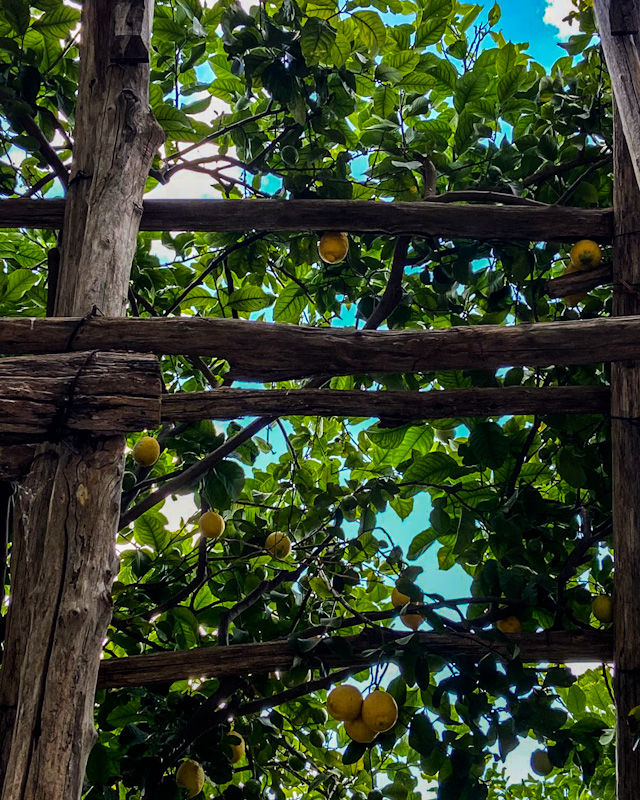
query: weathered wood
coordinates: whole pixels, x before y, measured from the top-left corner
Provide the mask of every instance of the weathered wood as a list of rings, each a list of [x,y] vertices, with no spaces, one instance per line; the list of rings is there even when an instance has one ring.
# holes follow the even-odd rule
[[[103,640],[111,612],[110,585],[117,568],[112,522],[118,516],[122,470],[122,445],[118,436],[98,441],[76,440],[55,445],[45,444],[38,447],[31,471],[17,492],[11,568],[11,601],[0,687],[0,736],[11,745],[3,788],[2,800],[54,800],[78,798],[86,760],[95,737],[93,722],[94,691]]]
[[[337,230],[349,232],[428,235],[458,238],[499,239],[533,241],[572,241],[587,237],[603,242],[610,242],[614,233],[611,209],[587,209],[555,206],[517,207],[482,205],[452,205],[436,202],[402,202],[386,203],[370,201],[326,200],[230,200],[202,199],[198,200],[145,200],[140,229],[150,231],[248,231],[310,231]],[[0,200],[0,228],[37,228],[56,229],[62,227],[64,200],[19,200]]]
[[[640,594],[636,580],[640,572],[640,485],[638,479],[638,466],[640,459],[640,360],[614,365],[611,378],[612,427],[613,533],[615,564],[614,586],[615,592],[614,622],[615,638],[615,692],[617,707],[617,800],[636,800],[640,785],[640,749],[634,749],[627,721],[629,710],[640,704]],[[640,192],[636,183],[628,150],[618,117],[616,122],[614,142],[614,199],[616,211],[616,238],[614,244],[614,280],[613,313],[619,315],[640,314],[640,294],[624,290],[623,282],[631,286],[640,285],[640,234],[637,223],[640,213]]]
[[[114,31],[111,49],[111,62],[128,64],[145,63],[149,62],[149,52],[147,44],[150,40],[150,4],[140,0],[115,0],[113,17]]]
[[[119,319],[98,317],[86,320],[45,318],[0,318],[0,353],[9,355],[36,354],[76,350],[128,350],[168,355],[209,356],[227,360],[231,365],[233,379],[274,381],[307,377],[320,372],[331,376],[374,373],[414,373],[445,369],[490,369],[518,365],[568,365],[627,360],[640,357],[640,320],[636,317],[604,318],[511,326],[470,326],[436,330],[368,331],[339,328],[317,328],[229,319],[184,317]]]
[[[557,278],[547,280],[544,284],[544,291],[550,298],[562,298],[570,295],[589,291],[599,286],[612,283],[613,277],[613,269],[611,263],[605,263],[595,269],[584,272],[575,272],[564,275]]]
[[[261,674],[291,668],[297,651],[285,640],[221,647],[203,647],[187,650],[103,660],[100,665],[98,688],[112,688],[204,677],[221,677],[248,673]],[[598,632],[565,631],[514,635],[509,638],[518,645],[522,661],[560,663],[583,662],[603,663],[611,660],[613,646],[610,634]],[[491,651],[509,659],[507,648],[502,640],[489,643],[470,634],[444,634],[421,631],[420,638],[426,652],[447,657],[465,655],[481,657]],[[311,657],[318,655],[330,667],[358,666],[367,663],[363,653],[381,644],[380,636],[389,641],[404,634],[389,630],[383,632],[379,629],[375,632],[376,642],[368,632],[347,638],[353,649],[353,654],[346,657],[337,656],[321,645],[311,653]],[[390,660],[376,651],[373,660]]]
[[[623,0],[592,0],[602,48],[611,80],[611,84],[622,129],[629,148],[630,160],[637,183],[640,185],[640,54],[634,37],[631,32],[618,30],[615,36],[611,28],[612,16],[615,26],[622,29],[634,27],[640,16],[640,0],[624,0],[624,11],[620,13],[612,6],[617,2],[622,4]]]
[[[35,446],[14,445],[0,448],[0,480],[18,481],[28,473],[35,454]]]
[[[108,435],[117,432],[130,432],[157,427],[160,421],[160,400],[162,385],[159,364],[154,356],[92,351],[88,353],[63,354],[50,356],[0,359],[0,444],[52,440],[76,430]]]
[[[0,672],[0,800],[79,800],[87,759],[94,740],[94,696],[102,646],[111,611],[110,585],[117,567],[115,544],[123,469],[124,443],[123,436],[97,437],[86,435],[40,446],[19,494],[11,562],[11,594],[3,668]],[[132,260],[135,250],[144,186],[155,148],[163,136],[149,109],[149,64],[110,64],[114,32],[112,0],[83,0],[78,98],[75,111],[74,159],[64,218],[60,269],[55,307],[58,314],[84,316],[95,308],[114,316],[124,314]],[[146,14],[151,18],[154,0],[145,0]]]
[[[162,396],[162,419],[168,421],[195,421],[203,419],[235,419],[240,417],[269,415],[280,416],[305,415],[355,417],[377,417],[400,423],[430,419],[477,416],[501,416],[507,414],[545,415],[552,414],[608,414],[610,404],[608,387],[539,387],[472,388],[456,390],[411,392],[407,391],[348,391],[301,389],[295,390],[252,390],[221,388],[209,392],[168,394]]]
[[[610,22],[611,35],[616,36],[635,34],[640,30],[639,11],[636,0],[611,0],[609,16]]]

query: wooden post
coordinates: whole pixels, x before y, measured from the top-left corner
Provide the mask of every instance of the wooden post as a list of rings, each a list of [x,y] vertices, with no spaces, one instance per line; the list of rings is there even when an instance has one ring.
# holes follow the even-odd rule
[[[76,800],[80,797],[87,757],[96,736],[93,721],[94,696],[102,645],[111,613],[110,586],[116,570],[115,536],[119,513],[124,444],[122,436],[93,437],[85,434],[37,447],[32,469],[18,491],[11,562],[11,597],[3,666],[0,675],[0,778],[3,800]],[[85,316],[95,307],[112,316],[123,315],[142,204],[142,194],[153,154],[163,135],[148,108],[149,66],[143,62],[110,62],[116,28],[112,0],[85,0],[82,9],[82,51],[76,118],[74,162],[65,213],[59,281],[55,307],[59,314]],[[141,0],[147,22],[152,18],[153,0]],[[140,0],[131,0],[139,17]],[[137,26],[148,33],[150,24]]]
[[[640,703],[640,596],[636,579],[640,571],[640,484],[638,478],[638,466],[640,459],[640,360],[613,364],[611,378],[613,510],[615,568],[615,606],[614,617],[615,639],[615,691],[618,717],[617,730],[617,800],[637,800],[640,784],[640,748],[634,751],[627,720],[629,711]],[[616,118],[614,149],[614,199],[615,217],[613,313],[619,315],[640,314],[640,235],[636,222],[640,215],[640,195],[627,145],[622,131],[621,120]]]

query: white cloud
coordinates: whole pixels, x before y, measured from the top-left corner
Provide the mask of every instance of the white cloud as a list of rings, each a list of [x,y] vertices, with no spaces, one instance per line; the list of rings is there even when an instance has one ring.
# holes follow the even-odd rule
[[[571,26],[565,19],[572,10],[576,10],[572,0],[547,0],[547,5],[543,18],[545,23],[558,29],[558,35],[561,39],[578,32],[576,25]]]

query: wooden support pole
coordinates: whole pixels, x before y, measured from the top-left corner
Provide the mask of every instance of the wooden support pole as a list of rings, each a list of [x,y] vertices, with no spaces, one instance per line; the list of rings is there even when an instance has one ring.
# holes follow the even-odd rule
[[[640,573],[640,487],[638,467],[640,461],[640,359],[613,365],[611,381],[612,429],[613,532],[615,566],[615,595],[614,618],[615,642],[615,689],[618,719],[617,734],[617,800],[637,800],[640,784],[640,749],[634,750],[627,719],[630,709],[640,704],[640,595],[636,578]],[[616,121],[614,144],[614,200],[616,212],[616,236],[614,244],[614,282],[613,313],[619,315],[640,314],[640,295],[635,291],[629,291],[623,287],[640,287],[640,234],[636,223],[640,215],[640,192],[634,176],[632,163],[619,116]]]
[[[291,668],[297,651],[288,641],[278,641],[221,647],[207,647],[105,660],[101,661],[98,684],[99,688],[114,688],[197,678],[234,676],[240,674],[261,674]],[[525,662],[544,662],[559,663],[586,662],[601,663],[611,660],[613,644],[610,634],[599,632],[564,631],[554,632],[517,634],[509,637],[519,648],[519,657]],[[490,652],[496,652],[508,660],[510,656],[503,640],[489,643],[470,634],[443,634],[432,632],[419,632],[420,642],[428,653],[448,657],[465,655],[479,658]],[[360,666],[367,663],[364,653],[375,649],[374,661],[384,660],[378,649],[384,640],[390,642],[404,634],[389,629],[383,630],[378,628],[373,636],[367,632],[345,638],[353,650],[348,657],[340,657],[321,644],[309,656],[319,655],[327,666],[336,667]]]
[[[348,391],[303,389],[291,390],[251,390],[223,388],[208,392],[167,394],[162,396],[162,419],[168,421],[195,421],[205,419],[235,419],[245,416],[281,416],[304,415],[351,417],[377,417],[396,424],[429,419],[500,416],[508,414],[538,415],[561,414],[609,414],[609,391],[608,387],[515,387],[412,392],[408,391]]]
[[[37,446],[32,468],[17,492],[11,563],[11,594],[3,665],[0,674],[0,799],[6,800],[79,800],[87,758],[95,740],[94,695],[103,641],[111,614],[110,586],[117,568],[115,537],[119,516],[124,447],[123,436],[91,436],[87,434]],[[112,316],[123,315],[142,205],[142,194],[154,152],[163,135],[149,110],[149,65],[109,62],[115,31],[112,0],[83,0],[82,27],[79,86],[75,117],[74,159],[65,213],[60,269],[55,307],[58,314],[84,317],[95,307]],[[153,0],[138,0],[148,21],[152,18]]]
[[[309,377],[319,373],[332,376],[379,373],[414,373],[454,369],[492,369],[520,365],[535,366],[570,365],[627,360],[640,357],[640,319],[636,316],[509,326],[462,326],[438,330],[369,331],[340,328],[318,328],[230,319],[182,317],[160,318],[129,318],[53,319],[0,318],[0,353],[7,355],[41,354],[81,350],[127,350],[165,355],[207,356],[227,360],[231,366],[231,376],[236,380],[275,381]]]
[[[96,434],[137,431],[158,426],[160,422],[160,399],[162,387],[159,364],[154,356],[92,351],[87,353],[63,354],[44,357],[0,358],[0,445],[57,439],[71,432],[90,432]]]
[[[634,31],[640,18],[640,0],[592,0],[602,47],[611,80],[611,84],[622,130],[629,148],[630,164],[637,183],[640,185],[640,53],[637,46]]]
[[[588,209],[559,206],[496,206],[479,204],[453,205],[434,201],[385,203],[370,201],[326,200],[228,200],[203,199],[199,200],[145,200],[140,229],[150,231],[312,231],[335,230],[358,233],[373,232],[395,235],[408,234],[489,240],[558,241],[573,241],[587,237],[602,242],[611,242],[613,230],[611,209]],[[64,200],[10,200],[0,200],[0,228],[33,228],[56,229],[61,227],[64,210]]]

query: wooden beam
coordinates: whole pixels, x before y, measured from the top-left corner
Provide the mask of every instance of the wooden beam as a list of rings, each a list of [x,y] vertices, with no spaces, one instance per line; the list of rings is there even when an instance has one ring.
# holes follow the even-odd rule
[[[19,445],[0,447],[0,480],[17,481],[21,479],[28,473],[34,458],[36,452],[36,448],[32,446]]]
[[[304,415],[350,417],[378,417],[398,424],[419,420],[477,416],[500,416],[508,414],[540,415],[559,414],[609,414],[609,387],[575,387],[536,387],[475,388],[440,391],[346,391],[305,389],[291,390],[251,390],[224,388],[206,392],[169,394],[162,397],[162,421],[195,421],[203,419],[233,419],[245,416],[281,416]]]
[[[286,671],[293,665],[297,650],[287,641],[279,641],[220,647],[202,647],[194,649],[103,660],[100,665],[98,689],[138,686],[161,682],[245,674],[264,674],[274,671]],[[560,631],[554,632],[518,634],[508,637],[519,647],[521,660],[528,663],[540,662],[561,663],[581,662],[600,663],[610,661],[612,654],[612,637],[606,632]],[[380,654],[379,648],[382,641],[390,642],[406,634],[388,629],[377,629],[373,635],[367,632],[345,638],[353,650],[348,657],[335,656],[325,645],[319,645],[310,655],[320,657],[327,666],[336,668],[354,666],[354,670],[368,663],[367,658],[377,661],[393,660],[392,656]],[[489,643],[470,634],[444,634],[429,632],[419,632],[420,641],[427,653],[447,657],[463,656],[482,657],[491,651],[508,660],[510,656],[503,638]],[[376,647],[373,657],[365,654]]]
[[[602,48],[611,80],[611,84],[623,132],[629,149],[631,165],[636,181],[640,186],[640,56],[633,33],[630,29],[635,26],[640,15],[638,0],[594,0],[593,4]],[[617,31],[612,31],[612,19]],[[621,3],[620,7],[616,9],[616,3]]]
[[[154,356],[92,351],[86,353],[60,354],[44,357],[0,358],[0,445],[36,442],[55,439],[72,431],[108,434],[138,431],[147,427],[154,428],[160,424],[160,398],[162,386],[159,364]]]
[[[640,704],[640,596],[636,579],[640,571],[640,485],[638,479],[638,466],[640,459],[640,359],[614,365],[611,378],[612,428],[613,538],[615,562],[614,589],[615,670],[614,675],[617,710],[617,800],[636,800],[640,784],[640,749],[634,749],[627,718],[630,710]],[[634,176],[632,161],[622,130],[623,119],[617,117],[614,138],[614,200],[616,211],[616,238],[614,244],[614,280],[613,313],[619,315],[640,314],[640,294],[626,290],[623,286],[636,287],[640,285],[640,233],[636,223],[640,215],[640,192]]]
[[[308,377],[320,373],[334,376],[377,373],[414,373],[454,369],[491,369],[519,365],[539,366],[570,365],[627,360],[640,357],[640,319],[636,317],[604,318],[511,326],[463,326],[439,330],[365,331],[340,328],[317,328],[229,319],[181,317],[163,318],[95,318],[90,319],[70,318],[0,318],[0,353],[8,355],[38,354],[84,350],[127,350],[168,355],[207,356],[228,360],[233,379],[275,381]]]
[[[561,298],[580,293],[587,292],[599,286],[612,283],[613,277],[613,268],[611,263],[605,263],[595,269],[584,272],[575,272],[564,275],[557,278],[547,280],[544,284],[544,291],[550,298]]]
[[[612,213],[610,209],[587,209],[557,206],[528,207],[483,205],[479,204],[453,205],[436,202],[399,202],[389,203],[370,201],[324,200],[148,200],[144,202],[140,230],[157,231],[308,231],[339,230],[349,232],[428,235],[456,238],[475,238],[488,240],[561,241],[568,242],[588,237],[601,242],[610,242],[612,237]],[[0,228],[34,228],[57,229],[62,226],[65,200],[44,200],[10,199],[0,201]]]

